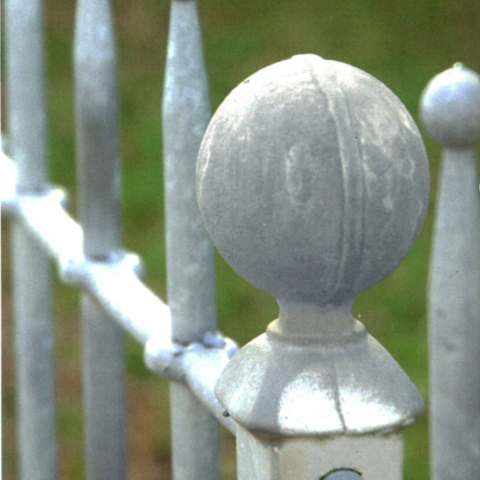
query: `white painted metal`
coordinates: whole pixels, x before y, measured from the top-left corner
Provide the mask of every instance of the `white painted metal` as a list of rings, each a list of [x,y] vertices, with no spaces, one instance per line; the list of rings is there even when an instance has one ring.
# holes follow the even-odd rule
[[[480,139],[480,76],[459,64],[432,79],[422,96],[421,113],[426,129],[435,140],[444,146],[443,163],[439,187],[429,281],[429,312],[431,432],[432,480],[453,480],[478,477],[480,470],[480,223],[480,205],[475,145]]]
[[[18,473],[20,480],[55,479],[57,475],[57,458],[55,414],[54,332],[51,299],[51,269],[47,257],[38,247],[23,224],[15,220],[12,235],[13,263],[14,329],[16,372],[17,439],[19,448]],[[16,189],[22,193],[39,194],[46,188],[47,169],[46,160],[47,150],[44,75],[43,4],[42,0],[7,0],[5,4],[5,34],[6,56],[7,117],[12,153],[17,166],[16,177]]]
[[[172,356],[176,349],[170,339],[170,314],[168,306],[152,293],[138,278],[141,272],[141,263],[136,255],[119,253],[111,256],[108,262],[87,261],[83,253],[83,231],[79,224],[66,212],[63,206],[65,195],[61,189],[52,189],[41,195],[19,195],[6,199],[7,209],[29,232],[44,252],[48,253],[57,263],[60,276],[65,283],[86,291],[139,342],[144,346],[152,336],[164,349],[171,350]],[[4,155],[3,164],[7,166],[7,170],[16,171],[13,163]],[[16,176],[14,172],[11,177],[12,182]],[[2,208],[6,207],[2,197]]]
[[[296,480],[302,479],[317,480],[384,480],[396,480],[402,478],[402,469],[403,444],[401,434],[397,432],[389,435],[321,438],[323,439],[303,437],[283,438],[251,433],[239,426],[237,435],[238,480],[263,480],[267,479]]]
[[[62,205],[65,193],[55,188],[42,195],[12,195],[2,201],[2,206],[24,226],[43,252],[47,252],[57,263],[61,279],[67,284],[85,291],[116,321],[141,344],[145,346],[145,362],[150,369],[159,375],[188,384],[197,397],[230,431],[235,432],[235,424],[232,419],[223,416],[224,409],[214,395],[213,388],[220,373],[238,348],[233,341],[216,333],[207,332],[199,343],[193,343],[187,348],[171,341],[170,308],[143,284],[139,278],[141,268],[138,257],[133,254],[112,256],[108,262],[87,261],[84,257],[82,247],[83,233],[81,227],[67,214]],[[16,169],[11,160],[4,156],[1,162],[11,174],[9,179],[13,182],[16,177]],[[14,185],[6,184],[6,191],[14,191]]]
[[[408,252],[424,220],[428,193],[428,176],[423,145],[411,118],[395,96],[372,77],[349,66],[304,55],[268,68],[246,80],[220,108],[205,137],[198,167],[199,191],[207,224],[222,253],[244,276],[277,296],[281,310],[279,319],[237,355],[235,343],[216,333],[213,250],[199,217],[194,189],[195,159],[210,116],[209,97],[195,0],[173,0],[163,113],[165,162],[169,308],[140,282],[138,258],[121,253],[115,48],[108,0],[79,0],[77,13],[75,53],[81,227],[64,211],[62,191],[47,186],[41,1],[6,0],[5,9],[8,125],[15,168],[4,154],[1,159],[12,174],[2,178],[2,204],[14,215],[13,245],[20,479],[56,479],[55,410],[49,255],[57,261],[62,280],[89,293],[83,299],[87,474],[90,479],[126,478],[123,327],[145,346],[145,360],[150,369],[172,381],[173,469],[176,480],[220,479],[218,420],[238,436],[239,480],[311,478],[323,480],[400,479],[402,475],[402,429],[422,413],[423,400],[398,365],[350,314],[353,298],[389,274]],[[430,280],[430,318],[433,480],[475,478],[480,468],[480,312],[480,209],[474,144],[480,139],[480,77],[459,64],[432,81],[422,99],[422,117],[430,133],[445,149]]]
[[[174,353],[173,360],[164,357],[165,348],[160,342],[164,341],[158,335],[148,342],[145,351],[145,360],[148,367],[157,374],[185,383],[193,393],[217,418],[223,424],[235,435],[236,429],[236,424],[231,418],[224,415],[224,409],[217,399],[214,393],[214,387],[222,371],[236,352],[238,348],[233,341],[218,334],[214,336],[207,334],[200,343],[192,343],[187,348],[179,349]]]
[[[116,56],[112,17],[108,0],[79,0],[76,13],[74,58],[77,123],[77,143],[80,219],[83,229],[83,251],[86,259],[107,262],[118,252],[121,243],[119,212],[120,181],[117,97]],[[83,295],[82,300],[83,342],[83,375],[86,469],[88,480],[120,480],[126,478],[127,449],[126,436],[126,412],[123,331],[89,296]]]
[[[395,95],[373,77],[353,67],[304,54],[263,69],[240,84],[220,106],[209,125],[200,150],[197,169],[197,188],[203,219],[219,251],[241,275],[259,287],[275,295],[280,306],[280,318],[269,325],[267,332],[243,347],[226,366],[214,388],[220,402],[239,425],[237,435],[240,480],[318,479],[336,470],[356,470],[369,479],[402,479],[402,450],[401,429],[413,422],[423,411],[423,398],[393,358],[366,332],[363,325],[352,318],[351,309],[355,296],[377,284],[393,271],[412,248],[425,219],[429,195],[428,161],[419,131],[410,115]]]
[[[167,290],[172,319],[172,339],[181,344],[200,342],[206,333],[216,331],[214,251],[199,215],[195,193],[195,169],[198,150],[210,117],[210,104],[196,0],[173,0],[171,8],[163,109],[163,126],[166,216],[167,266]],[[176,480],[212,480],[220,478],[219,444],[219,429],[217,420],[204,407],[187,387],[179,383],[171,383],[172,455],[173,475]]]

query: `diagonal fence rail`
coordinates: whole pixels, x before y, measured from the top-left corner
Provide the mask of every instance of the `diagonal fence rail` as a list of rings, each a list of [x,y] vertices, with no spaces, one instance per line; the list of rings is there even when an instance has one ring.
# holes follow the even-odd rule
[[[21,479],[56,478],[56,448],[51,275],[49,257],[55,261],[61,280],[82,290],[87,478],[91,479],[126,478],[125,387],[123,329],[145,346],[145,362],[154,372],[171,379],[173,475],[175,479],[220,478],[218,421],[238,436],[239,479],[306,477],[339,480],[402,478],[402,444],[400,431],[422,412],[422,402],[415,388],[390,356],[350,316],[354,296],[378,282],[407,254],[421,226],[427,205],[428,181],[421,138],[405,109],[384,86],[363,72],[310,56],[297,56],[270,77],[267,68],[233,91],[203,137],[211,116],[196,1],[173,0],[163,110],[168,272],[168,307],[141,282],[138,257],[122,251],[119,200],[120,167],[117,129],[116,54],[110,6],[108,0],[81,0],[76,7],[75,64],[80,222],[73,220],[64,207],[65,194],[47,183],[41,2],[6,1],[7,89],[9,134],[13,161],[3,155],[2,166],[16,174],[2,192],[2,208],[13,217],[13,241],[19,456],[19,474]],[[279,320],[230,362],[238,347],[216,331],[213,248],[200,216],[195,195],[196,161],[202,139],[197,180],[204,219],[219,249],[242,275],[275,294],[282,309]],[[468,368],[442,377],[469,379],[460,385],[465,397],[465,414],[462,425],[471,428],[458,457],[448,456],[450,465],[460,461],[468,473],[478,470],[478,393],[476,335],[478,276],[478,197],[457,182],[473,204],[466,236],[463,221],[455,224],[468,246],[457,249],[467,254],[471,293],[463,296],[472,306],[464,329],[469,348],[455,346],[459,366]],[[320,111],[326,98],[332,121],[312,132],[303,122],[314,114],[301,115],[309,94],[296,105],[285,102],[304,88],[312,94]],[[446,158],[468,157],[471,171],[464,176],[477,188],[473,150],[447,145]],[[473,72],[472,119],[471,149],[480,117]],[[320,242],[308,225],[328,231],[323,225],[338,225]],[[312,211],[322,211],[325,201],[338,216],[312,217]],[[402,167],[393,166],[386,174],[382,160],[406,159]],[[450,426],[440,427],[431,442],[450,436]],[[437,479],[452,478],[442,465],[433,468]],[[352,82],[366,87],[357,97],[347,86]],[[288,93],[269,101],[272,86]],[[281,158],[280,170],[269,170],[269,160]],[[364,130],[358,118],[370,118],[372,131]],[[250,123],[242,134],[242,115],[229,125],[240,111]],[[319,159],[340,162],[330,171]],[[384,261],[376,266],[376,255],[383,250]],[[463,314],[452,310],[448,318],[464,318]],[[386,105],[376,96],[379,89],[388,100]],[[377,110],[363,108],[367,97]],[[268,104],[256,111],[258,97]],[[432,273],[432,290],[441,274]],[[317,141],[318,130],[324,132],[323,143]],[[255,160],[266,159],[256,172]],[[384,127],[397,125],[402,134]],[[385,123],[379,122],[379,112],[385,112]],[[252,164],[253,173],[241,169]]]

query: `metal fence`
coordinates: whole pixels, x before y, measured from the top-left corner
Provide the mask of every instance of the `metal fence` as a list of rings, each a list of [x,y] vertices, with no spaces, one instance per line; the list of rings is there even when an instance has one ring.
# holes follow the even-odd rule
[[[5,6],[8,155],[2,155],[2,209],[12,220],[19,479],[56,479],[57,465],[51,258],[56,263],[61,280],[82,290],[83,377],[85,412],[86,475],[89,480],[126,479],[126,442],[124,330],[145,347],[145,362],[152,371],[171,380],[172,453],[173,475],[176,480],[220,479],[219,424],[225,425],[237,437],[238,479],[385,480],[402,478],[402,430],[423,413],[423,398],[398,364],[350,313],[354,299],[389,275],[409,252],[422,227],[429,199],[429,177],[426,153],[418,129],[403,105],[382,83],[359,69],[312,55],[300,55],[261,70],[239,85],[225,100],[212,119],[196,1],[172,1],[163,110],[168,294],[168,307],[141,282],[139,258],[121,250],[119,202],[120,177],[115,39],[108,0],[78,0],[74,52],[79,207],[79,224],[67,213],[63,191],[49,184],[47,172],[42,2],[38,0],[7,0]],[[434,480],[477,479],[480,474],[480,213],[475,145],[480,137],[480,77],[460,64],[434,78],[423,94],[421,112],[426,129],[445,149],[430,274],[431,442]],[[214,252],[210,236],[226,260],[246,279],[274,295],[280,306],[280,318],[269,325],[267,332],[240,349],[216,330]]]

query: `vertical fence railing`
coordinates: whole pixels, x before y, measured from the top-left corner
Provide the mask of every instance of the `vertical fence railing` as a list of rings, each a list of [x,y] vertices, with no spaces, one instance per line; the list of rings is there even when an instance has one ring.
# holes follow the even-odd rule
[[[216,331],[215,279],[213,246],[206,232],[198,210],[195,189],[195,173],[197,156],[201,141],[210,119],[210,103],[196,0],[173,0],[171,7],[167,59],[163,104],[163,131],[165,182],[167,263],[167,293],[172,319],[172,339],[182,345],[201,341],[205,334]],[[184,384],[173,382],[171,388],[172,460],[174,478],[181,480],[220,479],[219,438],[218,422]]]
[[[480,470],[480,202],[475,145],[480,139],[480,76],[459,64],[432,79],[422,96],[421,111],[425,127],[432,137],[444,147],[442,171],[440,177],[429,279],[429,311],[431,434],[432,480],[458,480],[466,478],[478,478]]]
[[[56,458],[54,344],[54,334],[51,297],[52,284],[51,267],[47,257],[20,221],[14,221],[12,233],[13,265],[14,329],[16,372],[17,441],[20,448],[18,464],[20,479],[54,479],[57,475]],[[17,191],[24,195],[42,196],[47,190],[47,168],[46,113],[44,75],[43,0],[7,0],[5,4],[5,20],[7,116],[12,154],[17,166]]]
[[[115,260],[121,245],[120,220],[120,175],[116,51],[112,15],[109,0],[78,0],[76,13],[74,53],[77,145],[77,165],[79,192],[79,214],[83,232],[83,252],[86,260],[107,263]],[[127,458],[124,347],[123,330],[85,293],[82,298],[83,364],[83,389],[87,479],[95,480],[120,480],[126,478],[126,462]]]

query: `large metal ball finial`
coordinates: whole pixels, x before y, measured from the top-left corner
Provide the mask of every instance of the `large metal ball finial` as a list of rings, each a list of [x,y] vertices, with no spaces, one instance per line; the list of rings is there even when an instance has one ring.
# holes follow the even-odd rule
[[[309,302],[318,305],[339,305],[372,287],[389,275],[407,255],[419,233],[427,211],[429,188],[429,177],[427,157],[418,129],[402,103],[387,87],[370,75],[352,66],[311,55],[300,55],[260,70],[234,89],[218,109],[207,130],[199,153],[197,171],[197,190],[201,212],[212,239],[222,255],[244,278],[272,294],[279,300]]]

